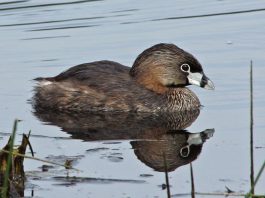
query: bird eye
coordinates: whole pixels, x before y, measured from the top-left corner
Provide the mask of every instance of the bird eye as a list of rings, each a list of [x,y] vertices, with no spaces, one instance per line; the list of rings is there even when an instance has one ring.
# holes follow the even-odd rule
[[[187,64],[182,64],[180,67],[181,71],[186,72],[190,72],[190,66]]]

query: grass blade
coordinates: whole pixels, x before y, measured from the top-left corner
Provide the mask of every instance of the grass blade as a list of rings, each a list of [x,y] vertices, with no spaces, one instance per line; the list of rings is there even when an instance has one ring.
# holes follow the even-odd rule
[[[190,167],[191,179],[191,197],[194,198],[195,198],[195,190],[194,177],[192,163],[190,163]]]
[[[253,117],[253,67],[252,69],[253,64],[251,60],[250,65],[250,177],[251,193],[253,194],[255,193],[254,186],[254,151],[253,146],[254,148],[253,141],[253,126],[254,122]]]
[[[166,183],[167,193],[167,197],[170,198],[171,197],[170,188],[169,182],[168,171],[167,163],[165,153],[163,153],[164,166],[165,170],[165,177]]]
[[[14,144],[16,132],[17,130],[17,126],[19,121],[17,118],[14,122],[12,133],[12,134],[9,141],[9,153],[7,163],[7,165],[4,177],[4,181],[2,190],[1,195],[3,196],[0,196],[4,198],[8,197],[7,195],[8,191],[9,181],[9,177],[12,164],[12,156]]]

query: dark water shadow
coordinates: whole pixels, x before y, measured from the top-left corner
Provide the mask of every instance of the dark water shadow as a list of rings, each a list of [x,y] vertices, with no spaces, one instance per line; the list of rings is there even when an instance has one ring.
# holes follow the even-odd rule
[[[171,17],[156,19],[150,20],[153,21],[170,20],[185,19],[196,18],[200,18],[216,16],[231,15],[240,14],[256,12],[264,12],[265,10],[265,8],[259,8],[255,9],[250,9],[235,11],[227,12],[211,13],[197,15],[181,16]]]
[[[28,2],[30,0],[17,0],[19,1],[14,1],[4,2],[0,2],[0,6],[3,5],[17,4],[22,3]]]
[[[97,17],[88,17],[78,18],[74,18],[58,20],[41,21],[35,22],[19,23],[10,24],[6,24],[0,25],[0,27],[12,27],[23,26],[36,25],[49,24],[58,23],[62,23],[76,21],[90,21],[96,19],[103,19],[108,17],[99,16]]]
[[[142,21],[130,21],[119,23],[124,25],[129,24],[135,24],[145,22],[153,22],[160,21],[177,20],[189,19],[200,18],[206,18],[218,16],[222,16],[233,15],[249,13],[264,12],[265,10],[265,8],[258,8],[254,9],[251,9],[241,10],[226,12],[208,13],[195,15],[177,16],[161,18],[154,19]]]
[[[51,27],[35,29],[29,30],[27,31],[44,31],[53,30],[57,30],[72,29],[81,28],[96,27],[100,25],[77,25],[71,26],[67,25],[69,26],[57,27]]]
[[[32,8],[41,7],[46,7],[57,6],[68,5],[79,4],[91,2],[98,1],[103,1],[101,0],[81,0],[77,1],[65,2],[49,3],[43,4],[32,5],[28,5],[12,7],[0,8],[0,11],[13,10],[23,9],[23,10]],[[17,1],[17,3],[22,3],[26,1],[24,1]],[[9,4],[11,4],[10,2]]]
[[[189,127],[197,118],[200,112],[199,110],[186,112],[167,113],[156,115],[152,114],[118,113],[94,113],[79,115],[81,114],[68,114],[56,112],[39,111],[37,110],[34,114],[42,121],[48,124],[58,126],[65,132],[71,135],[71,138],[86,141],[129,140],[135,154],[139,160],[156,171],[162,172],[165,171],[164,166],[163,153],[167,161],[167,171],[172,171],[181,166],[189,163],[196,159],[201,152],[204,141],[213,135],[215,129],[207,129],[203,131],[195,133],[188,132],[185,128]]]
[[[74,185],[80,183],[86,183],[101,184],[105,184],[120,183],[124,183],[141,184],[146,182],[144,180],[140,180],[122,179],[113,179],[107,178],[109,179],[104,178],[100,178],[82,177],[71,177],[57,176],[52,178],[55,181],[59,183],[55,184],[56,185]]]

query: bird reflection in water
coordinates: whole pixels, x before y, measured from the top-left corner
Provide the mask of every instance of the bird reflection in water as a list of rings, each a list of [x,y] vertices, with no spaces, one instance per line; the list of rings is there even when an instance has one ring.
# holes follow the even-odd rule
[[[167,162],[167,171],[173,171],[177,168],[183,165],[188,164],[195,160],[201,152],[204,142],[213,135],[215,129],[207,129],[201,132],[195,133],[191,133],[185,130],[188,127],[199,117],[200,110],[158,114],[136,113],[126,113],[94,112],[87,114],[69,114],[57,112],[49,112],[36,109],[35,110],[34,114],[43,122],[61,127],[63,131],[67,132],[74,139],[80,139],[86,141],[122,140],[131,140],[131,144],[135,154],[140,161],[157,171],[165,171],[164,164],[164,156]]]

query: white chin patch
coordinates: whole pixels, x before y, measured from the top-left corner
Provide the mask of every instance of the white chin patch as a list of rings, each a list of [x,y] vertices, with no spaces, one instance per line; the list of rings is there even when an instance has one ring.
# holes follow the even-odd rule
[[[202,78],[203,78],[203,75],[200,73],[193,73],[189,72],[188,76],[187,76],[189,83],[195,85],[200,86]]]
[[[44,80],[39,82],[39,86],[42,86],[40,87],[51,85],[53,83],[50,81]]]

